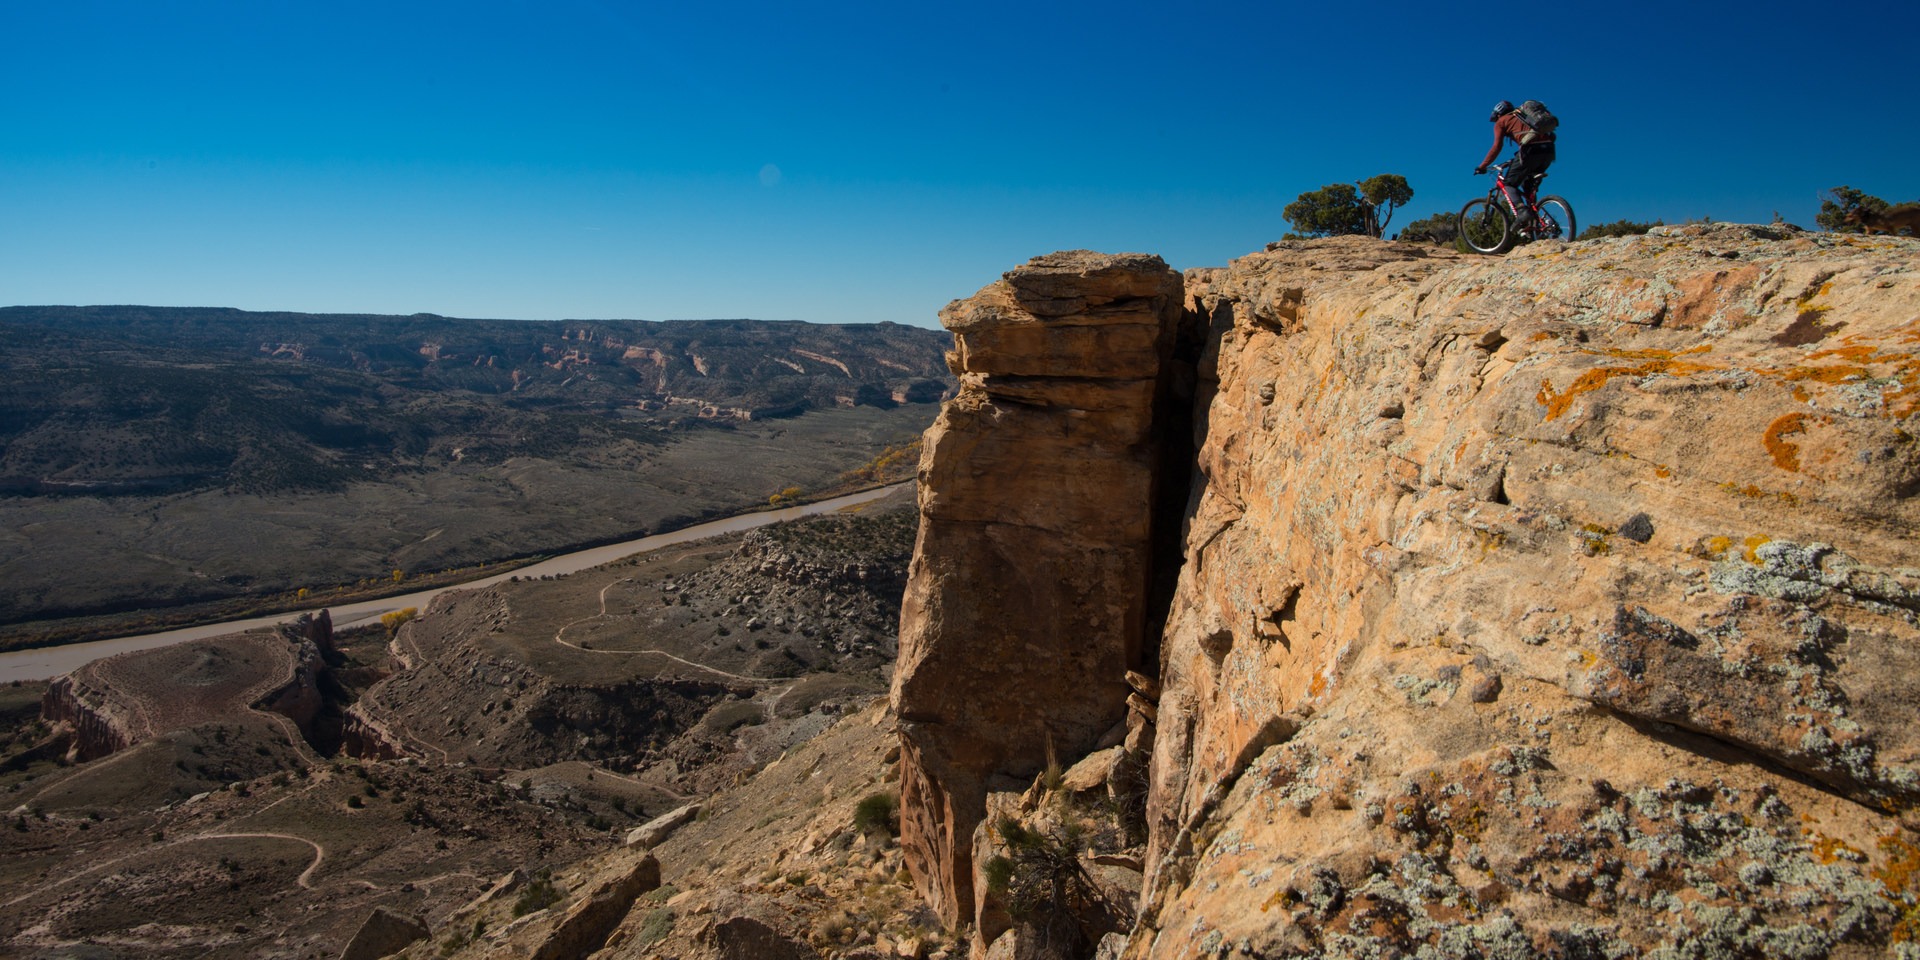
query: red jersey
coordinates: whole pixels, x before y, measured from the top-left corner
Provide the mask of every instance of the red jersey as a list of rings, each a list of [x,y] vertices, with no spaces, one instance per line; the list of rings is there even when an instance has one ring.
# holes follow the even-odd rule
[[[1495,138],[1491,148],[1480,166],[1484,168],[1492,164],[1497,158],[1505,139],[1512,139],[1517,145],[1521,145],[1521,138],[1531,131],[1516,109],[1501,116],[1494,123]],[[1552,143],[1555,138],[1552,132],[1537,135],[1533,143]]]

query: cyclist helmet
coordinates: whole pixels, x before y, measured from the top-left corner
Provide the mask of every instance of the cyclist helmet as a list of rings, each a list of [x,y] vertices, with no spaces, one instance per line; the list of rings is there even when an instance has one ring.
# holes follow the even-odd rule
[[[1511,102],[1506,100],[1500,100],[1494,107],[1489,118],[1490,122],[1496,120],[1507,113],[1512,112],[1515,108]]]

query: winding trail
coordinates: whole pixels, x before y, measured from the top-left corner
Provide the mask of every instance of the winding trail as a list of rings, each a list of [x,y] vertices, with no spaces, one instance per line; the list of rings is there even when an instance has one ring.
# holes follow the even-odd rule
[[[553,639],[557,644],[582,653],[627,656],[649,654],[663,657],[689,667],[742,682],[757,684],[774,684],[790,679],[778,677],[753,677],[735,673],[685,659],[669,652],[655,648],[607,650],[589,648],[566,640],[564,635],[570,628],[603,619],[612,619],[606,611],[606,594],[613,587],[621,583],[628,582],[633,578],[622,578],[605,585],[599,592],[599,613],[570,622],[556,629]]]
[[[269,832],[235,832],[229,833],[199,834],[166,841],[161,847],[170,847],[209,840],[232,839],[278,839],[304,843],[314,849],[314,860],[295,880],[302,889],[312,890],[311,876],[325,860],[325,850],[318,842],[297,835]],[[32,890],[6,901],[0,905],[9,907],[108,869],[134,858],[151,854],[155,848],[149,847],[92,865],[58,880],[42,881]]]
[[[214,839],[237,839],[254,838],[290,840],[305,843],[312,847],[315,855],[313,861],[296,879],[296,883],[304,889],[313,890],[310,880],[312,875],[322,864],[325,858],[325,851],[321,844],[316,841],[295,835],[271,832],[247,832],[237,833],[203,834],[177,841],[183,843]]]

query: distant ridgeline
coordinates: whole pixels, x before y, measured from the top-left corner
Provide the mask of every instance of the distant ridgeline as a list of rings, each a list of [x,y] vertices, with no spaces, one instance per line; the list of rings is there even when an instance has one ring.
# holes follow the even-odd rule
[[[212,308],[0,307],[0,478],[0,494],[165,492],[222,486],[240,492],[325,488],[391,473],[434,453],[479,463],[560,455],[583,442],[656,444],[670,431],[709,422],[788,416],[819,408],[937,401],[954,384],[942,358],[951,338],[940,331],[890,323],[834,325],[743,320],[542,322],[413,316],[271,313]]]

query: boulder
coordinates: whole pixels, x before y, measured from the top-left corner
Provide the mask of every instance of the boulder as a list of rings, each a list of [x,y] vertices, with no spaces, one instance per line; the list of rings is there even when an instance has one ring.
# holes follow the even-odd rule
[[[660,863],[649,853],[639,853],[618,861],[602,872],[568,909],[564,916],[530,954],[532,960],[570,960],[586,956],[599,949],[627,915],[636,898],[660,886]]]
[[[629,831],[625,841],[625,846],[650,849],[659,845],[681,827],[697,818],[701,809],[699,803],[689,803],[659,816]]]

